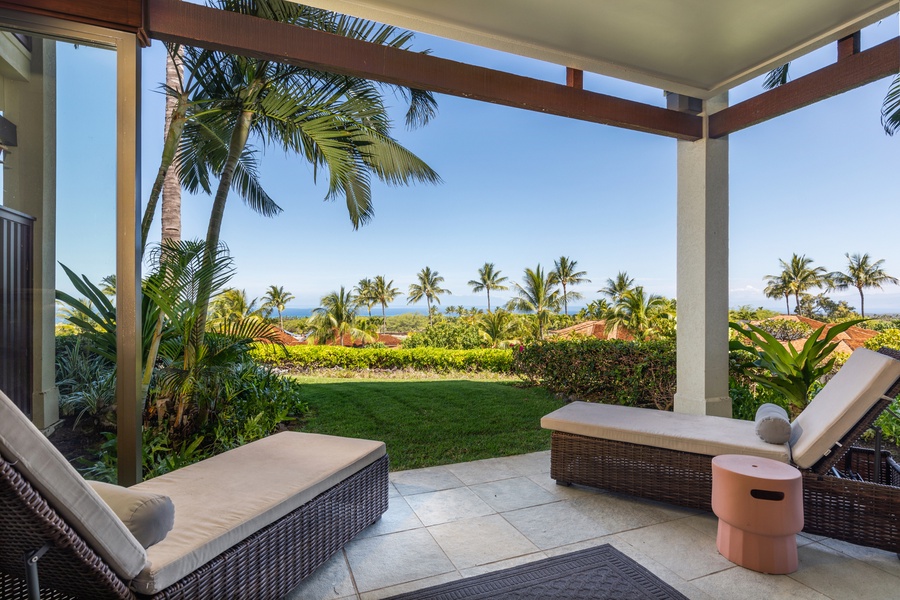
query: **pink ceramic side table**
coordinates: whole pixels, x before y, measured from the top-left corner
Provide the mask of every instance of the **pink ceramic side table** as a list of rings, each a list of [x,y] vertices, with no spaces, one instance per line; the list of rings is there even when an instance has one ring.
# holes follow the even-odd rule
[[[712,459],[712,509],[719,518],[717,538],[717,548],[725,558],[743,567],[764,573],[785,574],[795,572],[798,567],[796,536],[804,527],[801,472],[790,465],[769,459],[740,455],[721,455]]]

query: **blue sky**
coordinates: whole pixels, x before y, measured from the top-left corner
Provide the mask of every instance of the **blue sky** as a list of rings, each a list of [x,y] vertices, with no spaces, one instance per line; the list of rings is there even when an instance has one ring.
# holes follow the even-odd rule
[[[434,167],[443,179],[443,185],[402,188],[374,186],[374,221],[354,232],[342,202],[323,202],[325,186],[313,184],[311,167],[298,159],[269,148],[262,159],[262,182],[285,211],[273,220],[253,214],[234,196],[230,196],[221,236],[235,256],[238,271],[232,283],[256,298],[271,284],[283,286],[297,297],[292,307],[316,307],[321,296],[342,286],[352,287],[363,277],[383,274],[404,292],[425,265],[440,272],[452,293],[442,304],[484,306],[484,295],[474,295],[467,284],[484,262],[492,262],[512,281],[520,281],[524,269],[539,264],[549,269],[562,254],[575,260],[594,282],[579,288],[589,302],[607,279],[624,269],[649,291],[675,297],[676,141],[663,137],[439,95],[439,116],[427,127],[410,132],[402,128],[402,100],[390,98],[398,116],[395,137]],[[763,297],[763,276],[779,271],[778,259],[802,252],[831,271],[845,267],[844,253],[867,252],[886,261],[887,272],[900,277],[900,248],[898,244],[900,136],[885,136],[878,113],[890,79],[885,79],[730,136],[730,304],[782,308],[783,302]],[[114,270],[113,236],[114,94],[114,61],[111,53],[85,48],[60,50],[60,226],[59,257],[76,270],[97,279]],[[158,165],[162,141],[164,50],[158,41],[143,52],[142,196],[146,199]],[[436,55],[562,83],[565,68],[420,35],[414,47],[432,49]],[[664,105],[662,91],[585,73],[585,88],[660,106]],[[184,196],[184,237],[204,236],[212,198]],[[900,286],[890,286],[883,292],[867,291],[866,312],[900,312]],[[863,49],[898,35],[897,15],[863,31]],[[793,63],[794,77],[833,62],[833,45]],[[759,93],[762,84],[757,79],[731,91],[732,104]],[[856,291],[829,294],[858,306]],[[84,105],[100,117],[86,119]],[[152,234],[159,239],[158,219]],[[499,301],[511,295],[498,291]]]

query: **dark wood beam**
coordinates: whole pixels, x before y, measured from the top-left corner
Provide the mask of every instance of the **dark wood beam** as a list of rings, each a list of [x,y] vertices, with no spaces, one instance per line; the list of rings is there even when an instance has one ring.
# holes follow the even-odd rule
[[[36,14],[138,34],[140,39],[144,15],[144,0],[0,0],[0,8],[15,10]]]
[[[566,86],[578,89],[583,89],[583,78],[584,74],[583,70],[566,67]]]
[[[839,47],[840,61],[711,115],[709,119],[709,137],[718,138],[836,95],[900,72],[900,36],[862,52],[852,53],[852,39]]]
[[[146,30],[151,38],[201,47],[337,73],[566,117],[688,140],[698,140],[702,135],[701,118],[645,104],[422,54],[388,47],[176,0],[148,0]]]

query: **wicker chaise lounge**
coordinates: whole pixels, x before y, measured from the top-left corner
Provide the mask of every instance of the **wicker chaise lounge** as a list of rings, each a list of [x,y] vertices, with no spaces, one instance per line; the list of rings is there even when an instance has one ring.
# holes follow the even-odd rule
[[[382,442],[289,432],[278,434],[126,489],[89,485],[6,397],[0,392],[0,599],[35,598],[37,589],[29,593],[25,555],[37,554],[41,598],[120,599],[149,598],[217,599],[236,598],[281,598],[388,508],[388,459]],[[175,506],[160,540],[137,540],[143,535],[113,502],[118,494],[165,499],[166,506]]]
[[[900,357],[894,351],[873,352],[860,348],[791,424],[791,442],[782,445],[764,443],[756,434],[754,423],[749,421],[580,402],[574,402],[542,418],[542,427],[552,430],[551,477],[561,484],[580,484],[707,511],[711,510],[711,458],[721,454],[745,454],[771,458],[796,465],[803,474],[805,531],[871,547],[900,552],[900,476],[889,453],[851,447],[900,392]],[[858,478],[840,476],[840,472],[855,474]]]

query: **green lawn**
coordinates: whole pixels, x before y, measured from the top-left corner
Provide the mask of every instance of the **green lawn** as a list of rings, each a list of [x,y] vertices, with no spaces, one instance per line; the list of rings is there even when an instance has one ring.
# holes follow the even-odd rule
[[[541,389],[516,387],[512,382],[456,380],[352,380],[297,376],[304,385],[303,398],[310,406],[311,414],[302,427],[302,431],[379,440],[386,442],[391,470],[402,470],[532,452],[549,449],[550,432],[540,429],[540,418],[564,404]]]

